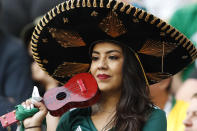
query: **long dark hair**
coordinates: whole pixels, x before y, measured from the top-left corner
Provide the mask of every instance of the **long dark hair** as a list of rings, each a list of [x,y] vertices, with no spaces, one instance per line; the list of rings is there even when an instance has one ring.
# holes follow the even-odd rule
[[[143,74],[142,69],[140,65],[138,60],[137,60],[135,55],[132,50],[125,46],[121,44],[120,46],[122,47],[124,57],[123,72],[123,84],[121,90],[121,96],[116,108],[116,113],[113,120],[113,123],[116,131],[141,131],[152,109],[153,105],[150,99],[149,94],[149,89],[146,85],[145,78]]]
[[[142,69],[133,51],[123,44],[119,42],[112,40],[100,40],[93,43],[92,44],[90,48],[90,54],[95,44],[102,42],[107,42],[119,45],[122,48],[124,57],[123,70],[123,84],[121,90],[121,96],[119,101],[117,104],[116,109],[116,113],[112,119],[104,128],[111,127],[115,128],[115,131],[141,131],[153,108],[153,105],[150,99],[149,94],[149,89],[146,85],[145,78],[143,74]]]

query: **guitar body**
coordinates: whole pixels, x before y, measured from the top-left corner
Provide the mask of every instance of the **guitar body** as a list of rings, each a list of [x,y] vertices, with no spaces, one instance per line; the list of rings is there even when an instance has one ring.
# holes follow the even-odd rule
[[[43,101],[51,115],[56,116],[60,116],[67,111],[72,108],[82,108],[90,106],[94,104],[98,101],[100,94],[99,90],[98,89],[97,83],[93,76],[89,73],[80,73],[71,78],[64,86],[60,87],[53,88],[49,90],[44,94]]]

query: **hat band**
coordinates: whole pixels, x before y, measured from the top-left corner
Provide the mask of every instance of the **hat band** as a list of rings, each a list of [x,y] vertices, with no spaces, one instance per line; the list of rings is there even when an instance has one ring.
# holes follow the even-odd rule
[[[147,78],[146,75],[146,74],[143,67],[138,55],[135,51],[134,53],[139,63],[143,73],[145,80],[147,86],[149,87],[149,83]]]

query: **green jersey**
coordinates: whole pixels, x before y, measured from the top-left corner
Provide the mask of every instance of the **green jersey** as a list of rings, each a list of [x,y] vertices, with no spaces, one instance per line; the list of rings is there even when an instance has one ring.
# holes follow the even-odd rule
[[[97,130],[94,125],[91,119],[91,108],[85,108],[83,109],[75,109],[71,111],[66,112],[61,118],[59,122],[59,124],[56,131],[97,131]],[[144,128],[143,126],[143,131],[166,131],[167,127],[167,124],[165,112],[159,109],[153,109],[152,113],[151,113],[147,122],[146,121]],[[112,128],[110,131],[114,131]]]

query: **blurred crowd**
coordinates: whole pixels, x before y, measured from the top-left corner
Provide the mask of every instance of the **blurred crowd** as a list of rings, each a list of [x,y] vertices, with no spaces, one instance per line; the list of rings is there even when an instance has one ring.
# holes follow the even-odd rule
[[[34,28],[41,16],[56,5],[65,0],[0,0],[0,73],[0,116],[13,110],[15,106],[30,97],[35,84],[39,89],[42,96],[48,89],[58,86],[58,82],[54,80],[43,71],[40,68],[34,61],[32,57],[30,43],[32,33]],[[150,86],[151,97],[154,104],[165,111],[168,119],[168,131],[197,131],[197,63],[194,62],[183,71],[172,77]],[[143,9],[167,21],[185,35],[196,45],[197,43],[197,0],[167,0],[163,1],[159,0],[126,0],[135,6]],[[16,130],[16,125],[13,125],[11,130]],[[0,131],[6,130],[0,126]]]

